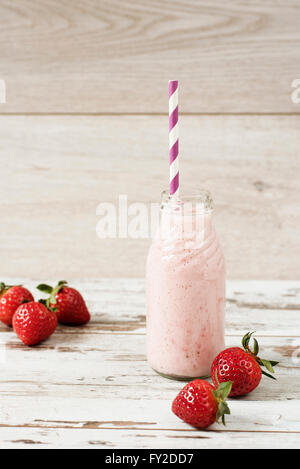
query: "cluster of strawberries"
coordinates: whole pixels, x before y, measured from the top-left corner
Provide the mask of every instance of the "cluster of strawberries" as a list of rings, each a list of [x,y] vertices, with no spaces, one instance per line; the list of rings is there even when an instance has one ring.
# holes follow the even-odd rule
[[[23,343],[30,346],[37,344],[51,336],[56,329],[58,322],[67,325],[82,325],[87,323],[90,319],[90,315],[85,302],[81,294],[76,290],[68,286],[66,281],[60,281],[55,288],[45,284],[40,284],[37,288],[50,296],[45,300],[35,301],[33,296],[30,291],[22,286],[10,286],[0,282],[0,320],[7,325],[12,327]]]
[[[211,376],[214,386],[207,381],[199,379],[196,379],[186,385],[180,392],[174,400],[172,404],[172,412],[186,423],[198,428],[206,428],[215,422],[221,420],[225,426],[225,415],[230,413],[226,400],[227,396],[231,397],[242,396],[251,392],[257,387],[263,374],[273,379],[274,367],[279,362],[265,360],[258,357],[259,348],[257,340],[253,337],[254,343],[253,351],[249,348],[249,343],[253,333],[248,332],[242,339],[243,349],[238,347],[234,347],[226,349],[218,354],[214,360],[211,367]],[[263,365],[270,373],[261,368]]]

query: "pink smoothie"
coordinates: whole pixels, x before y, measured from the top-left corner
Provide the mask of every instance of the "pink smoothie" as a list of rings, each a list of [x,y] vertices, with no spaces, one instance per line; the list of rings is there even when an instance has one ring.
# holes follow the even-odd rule
[[[224,257],[213,226],[211,211],[202,211],[187,215],[170,216],[167,210],[162,210],[161,227],[158,235],[151,245],[147,261],[146,285],[147,289],[147,356],[151,367],[158,372],[174,378],[190,378],[208,376],[213,359],[224,347],[225,266]]]

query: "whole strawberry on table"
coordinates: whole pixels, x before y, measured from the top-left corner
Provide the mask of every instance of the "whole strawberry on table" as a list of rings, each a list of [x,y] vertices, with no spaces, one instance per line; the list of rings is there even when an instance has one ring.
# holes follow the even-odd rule
[[[207,381],[200,379],[196,379],[186,385],[179,393],[172,403],[172,410],[175,415],[185,422],[197,428],[206,428],[221,418],[223,424],[225,425],[225,415],[230,413],[226,400],[231,390],[232,382],[221,383],[216,389]]]
[[[29,290],[20,285],[16,285],[12,286],[10,285],[6,285],[4,282],[0,282],[0,320],[5,324],[12,327],[12,322],[13,316],[17,308],[24,303],[34,301],[33,297]]]
[[[85,302],[81,294],[76,289],[69,287],[66,281],[59,281],[56,287],[54,288],[46,284],[41,284],[36,287],[42,292],[50,294],[47,300],[41,300],[47,308],[56,312],[57,318],[59,323],[67,325],[83,325],[90,321],[90,315]]]
[[[251,392],[257,387],[261,380],[262,374],[275,380],[273,367],[277,365],[277,361],[266,360],[258,357],[259,348],[258,341],[253,337],[254,346],[252,351],[248,345],[254,332],[249,332],[242,338],[242,344],[243,348],[237,347],[228,348],[218,354],[214,360],[211,367],[211,376],[215,387],[220,382],[232,381],[232,388],[229,396],[231,397],[244,395]]]
[[[57,325],[57,317],[55,313],[47,308],[39,302],[31,301],[33,302],[25,303],[18,307],[13,317],[13,329],[25,345],[36,345],[51,336],[56,329]]]

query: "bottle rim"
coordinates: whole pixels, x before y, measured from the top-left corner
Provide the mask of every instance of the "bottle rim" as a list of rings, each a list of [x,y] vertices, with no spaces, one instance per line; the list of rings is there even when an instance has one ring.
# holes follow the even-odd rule
[[[205,189],[200,189],[202,190],[197,190],[186,193],[183,192],[176,196],[171,196],[168,190],[164,190],[161,194],[161,202],[160,209],[172,213],[186,214],[211,213],[213,210],[213,200],[210,192]]]

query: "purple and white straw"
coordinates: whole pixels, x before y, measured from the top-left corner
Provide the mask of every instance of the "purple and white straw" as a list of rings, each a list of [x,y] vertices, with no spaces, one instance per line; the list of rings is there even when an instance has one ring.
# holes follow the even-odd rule
[[[178,81],[172,79],[169,83],[169,146],[170,168],[170,196],[177,196],[179,193],[179,161],[178,126]]]

